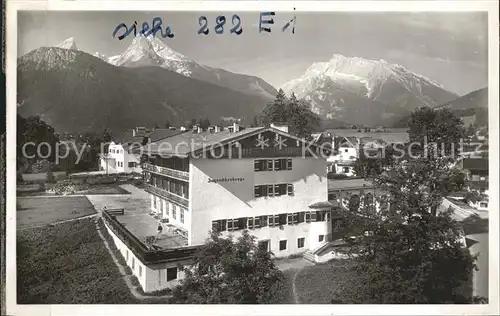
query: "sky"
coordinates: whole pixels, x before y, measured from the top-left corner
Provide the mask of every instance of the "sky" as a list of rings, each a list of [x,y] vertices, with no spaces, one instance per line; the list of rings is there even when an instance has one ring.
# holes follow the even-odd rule
[[[120,41],[112,36],[115,27],[121,23],[132,25],[136,20],[139,26],[144,22],[152,23],[153,18],[160,17],[164,26],[169,25],[175,37],[163,39],[169,47],[201,64],[234,72],[258,76],[278,88],[290,80],[300,77],[312,63],[328,61],[334,54],[378,60],[383,59],[390,63],[399,64],[414,72],[425,76],[441,84],[448,90],[461,95],[487,86],[487,55],[488,49],[487,36],[487,13],[475,12],[323,12],[296,12],[295,34],[289,29],[282,33],[281,27],[294,16],[294,12],[276,12],[271,33],[259,32],[260,12],[137,12],[103,11],[99,12],[25,11],[18,14],[18,56],[42,46],[55,46],[69,37],[74,37],[78,49],[92,54],[96,52],[110,56],[122,53],[132,41],[132,35]],[[243,31],[240,35],[230,34],[231,16],[236,13],[240,18]],[[216,15],[225,15],[227,20],[223,34],[216,34],[214,30]],[[199,16],[206,16],[210,30],[208,35],[199,35]]]

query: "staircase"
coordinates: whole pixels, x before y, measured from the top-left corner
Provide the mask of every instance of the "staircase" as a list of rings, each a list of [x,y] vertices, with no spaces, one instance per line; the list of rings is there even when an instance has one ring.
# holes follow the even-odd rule
[[[313,250],[309,250],[307,251],[303,254],[303,258],[309,261],[314,263],[316,262],[315,260],[315,256],[313,252],[311,251]]]
[[[323,250],[329,246],[330,246],[331,242],[324,242],[315,248],[309,250],[304,253],[303,258],[309,261],[314,263],[318,262],[316,259],[316,255],[320,254]]]

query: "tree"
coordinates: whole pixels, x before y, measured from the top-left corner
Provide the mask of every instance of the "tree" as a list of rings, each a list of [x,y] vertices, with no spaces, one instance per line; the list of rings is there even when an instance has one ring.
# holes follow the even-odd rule
[[[204,118],[203,120],[200,120],[200,124],[199,124],[202,129],[204,130],[208,129],[211,124],[208,118]]]
[[[358,285],[350,289],[354,302],[371,303],[467,303],[473,300],[471,294],[458,290],[470,281],[475,259],[461,243],[463,232],[459,223],[452,219],[452,209],[437,212],[444,198],[451,192],[462,190],[463,183],[463,174],[450,163],[451,158],[438,151],[436,156],[420,157],[407,162],[393,165],[372,180],[384,195],[376,198],[380,203],[374,207],[357,208],[355,201],[350,206],[350,211],[345,213],[349,226],[355,228],[345,234],[344,239],[349,247],[347,253],[355,257],[356,263],[355,270],[359,275]],[[422,139],[427,135],[433,140],[453,139],[459,129],[451,129],[451,135],[436,135],[442,117],[426,112],[425,119],[419,129],[411,129],[410,139]],[[422,110],[418,109],[411,118],[419,118]],[[456,122],[456,118],[450,117],[451,122]]]
[[[445,155],[450,155],[457,158],[459,151],[459,144],[465,135],[465,130],[463,126],[463,121],[458,117],[449,109],[445,108],[436,110],[428,107],[422,107],[412,112],[408,125],[409,141],[421,144],[420,151],[424,151],[424,144],[436,143],[435,147],[431,148],[428,144],[427,148],[433,152],[437,151],[441,152]]]
[[[283,282],[283,274],[275,265],[270,253],[256,245],[255,238],[244,231],[241,236],[235,242],[231,237],[223,239],[219,233],[213,232],[205,244],[198,249],[190,266],[184,268],[185,276],[173,291],[174,301],[179,303],[202,304],[218,304],[222,303],[241,304],[273,303],[277,301]]]
[[[38,116],[33,116],[26,118],[17,115],[17,160],[18,168],[22,167],[26,164],[31,164],[39,160],[47,159],[48,161],[53,162],[55,158],[56,147],[59,139],[53,127],[49,125]],[[33,145],[26,145],[32,141]],[[47,145],[39,146],[43,143]],[[39,152],[37,154],[37,148],[39,148]]]
[[[304,100],[298,100],[293,93],[289,100],[286,96],[284,92],[280,89],[274,101],[266,105],[262,112],[255,121],[255,125],[270,125],[271,123],[288,125],[290,134],[291,132],[301,137],[310,137],[311,133],[318,129],[320,126],[320,118],[310,110],[310,105]]]

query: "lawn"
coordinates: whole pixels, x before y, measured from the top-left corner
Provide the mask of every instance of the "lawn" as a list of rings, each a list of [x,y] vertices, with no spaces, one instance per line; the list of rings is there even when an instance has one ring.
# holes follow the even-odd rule
[[[93,206],[86,197],[18,197],[17,202],[17,228],[25,228],[50,224],[56,222],[80,217],[95,214],[96,212]]]
[[[109,253],[105,247],[96,230],[94,219],[84,219],[51,226],[26,229],[17,232],[17,288],[18,304],[115,304],[137,303],[131,294]]]
[[[346,260],[335,260],[328,263],[311,266],[303,268],[296,276],[295,285],[298,300],[300,304],[331,304],[333,298],[337,304],[350,301],[343,289],[355,280],[356,276],[351,269],[353,262]]]

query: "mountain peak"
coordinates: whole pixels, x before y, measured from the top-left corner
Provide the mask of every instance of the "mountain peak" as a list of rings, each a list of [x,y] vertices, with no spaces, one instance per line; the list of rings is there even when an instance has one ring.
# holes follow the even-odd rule
[[[65,49],[75,50],[79,50],[78,49],[76,45],[74,37],[70,37],[68,38],[59,44],[58,43],[57,47]]]

